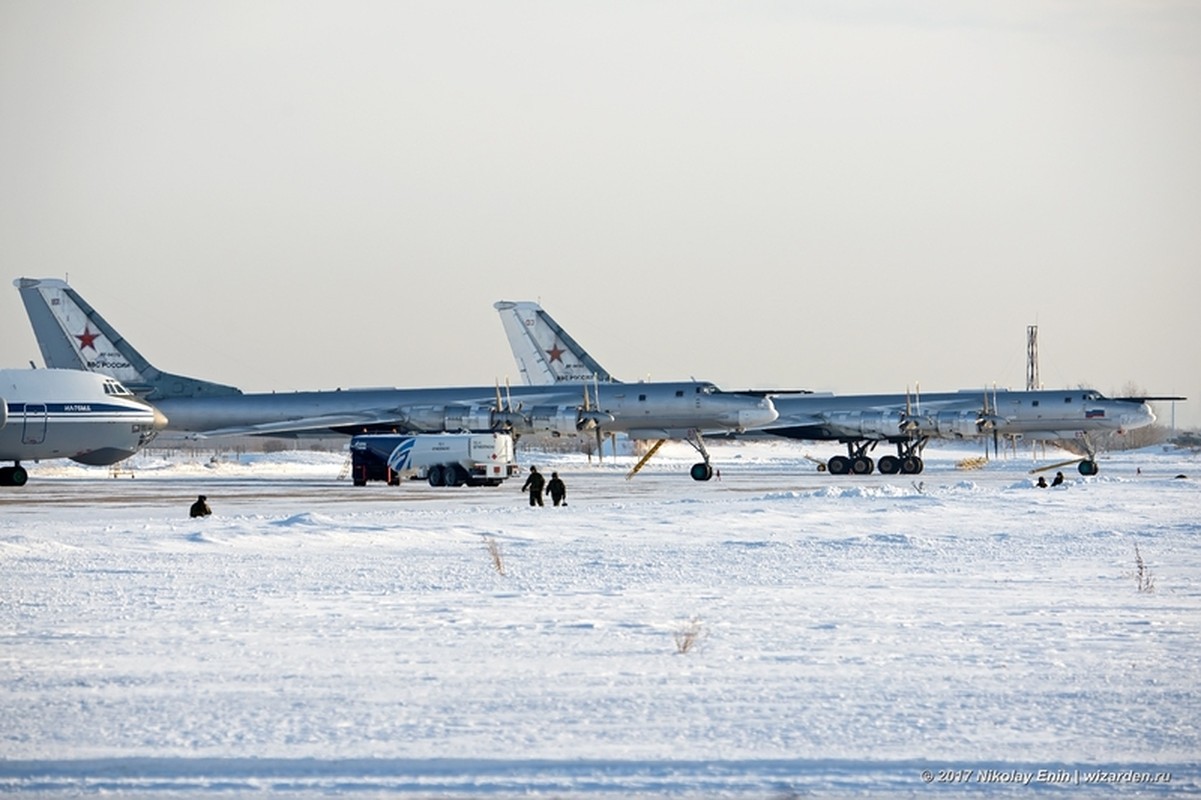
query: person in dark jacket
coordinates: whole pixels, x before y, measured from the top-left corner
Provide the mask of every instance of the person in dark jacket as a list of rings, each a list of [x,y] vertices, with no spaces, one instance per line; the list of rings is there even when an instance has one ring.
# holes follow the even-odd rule
[[[545,479],[535,466],[530,466],[530,473],[522,487],[522,491],[529,491],[529,502],[530,506],[538,506],[540,507],[544,505],[542,497],[545,484]]]
[[[552,472],[551,478],[547,484],[547,493],[551,496],[554,506],[566,505],[565,501],[567,492],[564,482],[560,479],[557,472]]]
[[[211,510],[206,501],[206,496],[200,495],[197,500],[190,508],[190,517],[195,518],[211,515]]]
[[[1062,471],[1057,471],[1055,476],[1051,483],[1051,487],[1058,486],[1063,484],[1065,479],[1064,475]]]

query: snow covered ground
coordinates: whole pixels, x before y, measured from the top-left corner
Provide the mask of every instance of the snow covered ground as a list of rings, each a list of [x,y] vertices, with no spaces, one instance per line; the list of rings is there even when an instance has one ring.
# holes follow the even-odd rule
[[[1063,488],[1034,489],[1029,454],[968,471],[955,466],[977,450],[929,448],[922,476],[839,478],[817,473],[805,454],[833,455],[836,449],[778,441],[714,446],[722,479],[699,485],[686,476],[692,450],[669,446],[633,481],[624,480],[630,457],[589,466],[580,456],[522,453],[522,463],[560,471],[570,488],[567,508],[529,509],[515,481],[496,489],[354,486],[340,477],[344,455],[294,452],[210,461],[205,456],[144,454],[133,460],[134,477],[59,463],[34,464],[28,487],[0,492],[0,791],[26,796],[207,797],[348,795],[358,797],[748,797],[1006,794],[1158,794],[1201,789],[1201,457],[1162,449],[1103,457],[1101,475],[1085,479],[1068,466]],[[186,508],[205,493],[215,515],[189,521]]]

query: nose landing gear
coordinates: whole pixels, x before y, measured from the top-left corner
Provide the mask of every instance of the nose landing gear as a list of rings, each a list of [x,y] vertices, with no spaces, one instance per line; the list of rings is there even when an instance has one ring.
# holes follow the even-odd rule
[[[10,487],[19,487],[23,486],[27,483],[28,477],[27,471],[17,463],[10,467],[6,467],[0,468],[0,486]]]

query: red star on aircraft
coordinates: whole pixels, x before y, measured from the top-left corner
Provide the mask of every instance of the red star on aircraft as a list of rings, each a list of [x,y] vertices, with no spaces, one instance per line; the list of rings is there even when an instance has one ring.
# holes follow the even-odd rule
[[[75,335],[78,340],[79,340],[81,349],[90,347],[95,351],[94,340],[100,335],[97,333],[92,333],[86,325],[83,334]]]
[[[559,348],[558,349],[557,342],[550,350],[546,351],[550,357],[550,362],[558,361],[562,364],[562,355],[565,351]]]

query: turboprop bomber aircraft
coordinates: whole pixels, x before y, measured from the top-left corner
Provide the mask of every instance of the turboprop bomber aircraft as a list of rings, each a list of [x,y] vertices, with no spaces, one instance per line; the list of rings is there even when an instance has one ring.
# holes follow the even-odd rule
[[[100,372],[112,376],[155,405],[168,418],[167,430],[202,436],[287,434],[330,430],[350,434],[368,431],[432,432],[451,431],[504,431],[516,434],[578,435],[588,431],[623,432],[634,438],[698,440],[700,431],[736,432],[766,425],[777,417],[770,398],[722,391],[709,381],[631,383],[620,397],[608,397],[600,408],[585,384],[513,387],[502,394],[499,386],[246,393],[234,387],[163,372],[152,365],[71,287],[61,280],[20,278],[16,282],[47,366]],[[711,476],[708,455],[694,470]]]
[[[168,422],[160,412],[109,377],[71,370],[3,369],[0,373],[0,461],[13,461],[13,466],[0,467],[0,486],[24,486],[29,476],[21,461],[67,458],[86,465],[107,466],[129,457],[151,440]]]
[[[826,465],[831,474],[870,474],[875,468],[885,474],[917,474],[924,468],[920,453],[930,439],[975,439],[992,436],[995,450],[1000,437],[1050,441],[1077,440],[1084,444],[1088,455],[1078,463],[1080,474],[1091,475],[1098,471],[1090,434],[1133,429],[1152,424],[1156,418],[1145,398],[1108,398],[1093,389],[1020,391],[1000,390],[967,390],[916,395],[853,395],[807,394],[772,395],[782,416],[763,431],[776,436],[815,441],[837,441],[847,446],[847,455],[830,457]],[[883,455],[876,461],[868,454],[882,441],[896,446],[897,456]]]
[[[847,445],[847,456],[832,456],[825,465],[832,474],[868,474],[876,469],[885,474],[917,474],[923,470],[921,452],[930,439],[972,439],[993,436],[995,446],[1000,437],[1018,437],[1035,440],[1082,440],[1088,453],[1077,469],[1086,476],[1097,473],[1095,453],[1088,441],[1089,434],[1132,429],[1152,424],[1156,420],[1147,400],[1171,400],[1184,398],[1108,398],[1091,389],[1026,391],[970,390],[917,395],[903,394],[846,395],[780,390],[755,390],[771,397],[780,416],[758,430],[775,436],[816,441],[836,441]],[[609,374],[535,302],[495,302],[522,378],[530,384],[564,384],[577,381],[610,380]],[[897,455],[882,455],[877,462],[869,454],[881,441],[895,446]]]

